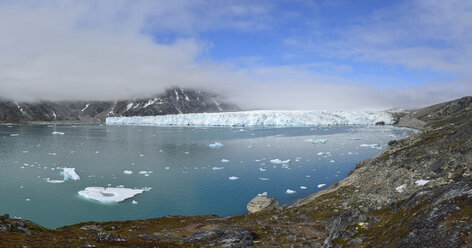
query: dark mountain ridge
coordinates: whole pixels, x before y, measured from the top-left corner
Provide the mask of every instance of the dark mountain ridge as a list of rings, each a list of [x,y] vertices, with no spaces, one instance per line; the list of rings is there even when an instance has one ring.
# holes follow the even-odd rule
[[[186,113],[223,112],[241,110],[236,105],[226,102],[218,95],[207,92],[197,90],[177,88],[169,88],[162,94],[147,98],[138,98],[130,100],[110,101],[61,101],[57,102],[49,101],[28,102],[0,101],[0,123],[30,123],[47,122],[70,123],[104,123],[107,117],[122,116],[144,116]]]

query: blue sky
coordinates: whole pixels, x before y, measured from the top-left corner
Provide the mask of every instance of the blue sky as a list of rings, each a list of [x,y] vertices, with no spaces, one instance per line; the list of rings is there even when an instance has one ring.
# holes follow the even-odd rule
[[[287,0],[273,1],[146,0],[134,1],[120,0],[50,1],[40,0],[22,1],[0,0],[0,78],[0,97],[18,100],[96,100],[117,99],[156,94],[168,87],[177,85],[214,91],[247,108],[288,109],[372,109],[398,107],[418,107],[472,94],[472,2],[467,0],[353,1],[346,0],[320,1]]]

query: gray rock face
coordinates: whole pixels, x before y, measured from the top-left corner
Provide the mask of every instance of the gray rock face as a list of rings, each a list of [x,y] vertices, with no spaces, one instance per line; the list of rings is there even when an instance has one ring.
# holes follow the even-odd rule
[[[427,129],[430,124],[443,118],[449,116],[464,114],[472,111],[472,97],[468,96],[460,99],[448,102],[438,104],[417,110],[406,114],[400,117],[397,126],[403,127],[407,127],[422,130]]]
[[[250,213],[254,213],[265,210],[271,210],[278,209],[279,205],[277,200],[274,198],[267,196],[261,196],[259,195],[252,199],[247,205],[247,209]]]
[[[43,122],[95,123],[103,123],[107,117],[120,116],[149,116],[184,113],[223,112],[240,110],[236,105],[225,102],[217,95],[206,92],[179,88],[170,88],[164,93],[155,97],[139,99],[116,101],[111,101],[73,102],[69,101],[55,102],[43,101],[32,103],[20,103],[9,101],[0,101],[0,123],[20,123]]]
[[[238,248],[253,247],[253,241],[255,237],[255,234],[245,229],[241,230],[234,231],[220,230],[215,230],[204,232],[196,233],[178,243],[183,244],[190,244],[195,243],[202,244],[206,247],[231,247]]]

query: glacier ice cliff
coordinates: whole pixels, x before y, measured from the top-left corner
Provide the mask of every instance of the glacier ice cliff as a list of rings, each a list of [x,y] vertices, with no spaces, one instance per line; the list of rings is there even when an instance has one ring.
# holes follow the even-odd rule
[[[168,126],[291,126],[289,127],[304,126],[337,125],[373,125],[377,123],[382,122],[388,125],[395,123],[392,113],[381,111],[374,112],[370,111],[243,111],[241,112],[202,113],[194,114],[181,114],[171,115],[149,116],[119,117],[110,117],[106,119],[106,125],[145,125]]]

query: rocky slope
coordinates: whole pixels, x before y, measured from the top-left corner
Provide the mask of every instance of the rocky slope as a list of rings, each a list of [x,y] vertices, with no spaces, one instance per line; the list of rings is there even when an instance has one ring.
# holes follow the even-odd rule
[[[32,247],[241,247],[472,247],[472,110],[472,98],[469,97],[419,110],[403,117],[403,123],[414,118],[422,122],[422,132],[401,140],[391,141],[389,147],[376,156],[358,164],[350,176],[327,189],[303,199],[288,207],[277,208],[273,203],[264,202],[271,208],[242,216],[223,218],[215,216],[169,217],[147,220],[98,223],[85,223],[49,230],[28,221],[0,217],[0,244],[7,247],[27,246]],[[260,208],[250,205],[252,210]]]
[[[19,103],[11,101],[0,101],[0,123],[21,123],[44,122],[93,123],[103,123],[107,117],[118,116],[142,116],[172,114],[187,113],[220,112],[233,111],[240,110],[236,105],[227,103],[223,101],[216,95],[201,91],[177,88],[167,89],[163,94],[151,98],[116,101],[74,102],[69,101],[57,102],[44,101],[29,103]]]

